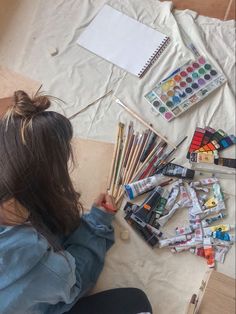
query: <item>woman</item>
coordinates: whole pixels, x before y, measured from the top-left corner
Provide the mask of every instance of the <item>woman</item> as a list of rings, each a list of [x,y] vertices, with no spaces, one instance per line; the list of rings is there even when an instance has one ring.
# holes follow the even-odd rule
[[[151,307],[144,293],[137,289],[116,289],[104,292],[88,297],[84,297],[90,289],[94,286],[103,267],[106,252],[112,245],[114,241],[114,232],[111,223],[114,217],[115,207],[110,196],[101,194],[89,213],[81,215],[82,207],[79,201],[79,196],[74,189],[69,176],[68,162],[72,154],[70,142],[72,138],[72,127],[68,119],[56,112],[44,111],[50,107],[50,100],[45,96],[37,96],[32,99],[23,91],[16,91],[12,100],[12,105],[0,122],[0,314],[40,314],[55,313],[104,314],[135,314],[141,312],[151,312]]]

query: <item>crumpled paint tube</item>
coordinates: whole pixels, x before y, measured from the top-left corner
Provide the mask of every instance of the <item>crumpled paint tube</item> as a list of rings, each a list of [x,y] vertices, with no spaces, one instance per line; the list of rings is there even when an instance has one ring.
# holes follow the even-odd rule
[[[170,193],[168,198],[167,201],[165,208],[163,212],[163,214],[168,214],[171,209],[174,205],[178,196],[180,191],[179,180],[173,185],[173,186]]]
[[[168,221],[174,214],[179,208],[184,208],[192,206],[192,203],[184,186],[182,182],[182,180],[179,180],[180,191],[180,195],[179,200],[171,209],[168,214],[158,219],[158,223],[162,226],[164,226]]]
[[[217,230],[218,231],[214,231],[212,234],[212,236],[215,240],[215,238],[220,240],[227,241],[235,241],[235,236],[228,233],[229,232],[224,232]]]
[[[218,178],[210,177],[211,178],[207,178],[201,179],[198,181],[191,182],[191,187],[195,187],[202,186],[211,185],[215,183],[218,183],[219,182]]]
[[[228,251],[229,251],[229,247],[215,246],[215,260],[221,263],[224,263],[225,257]]]
[[[176,235],[180,235],[193,233],[198,227],[198,226],[196,223],[197,219],[192,219],[190,220],[191,224],[190,225],[182,227],[176,227],[175,231],[176,233]],[[225,217],[227,215],[223,213],[221,213],[216,216],[215,216],[208,218],[202,220],[201,223],[202,227],[208,227],[213,223]]]
[[[195,240],[198,242],[202,242],[203,240],[203,232],[200,218],[198,215],[196,218],[196,222],[195,226],[196,224],[195,235]]]
[[[201,243],[197,241],[196,241],[194,237],[192,237],[192,239],[185,242],[183,242],[173,245],[169,245],[172,247],[184,248],[188,249],[186,248],[190,249],[192,247],[199,247],[203,246],[203,242]]]
[[[160,185],[168,180],[169,179],[161,174],[158,174],[129,184],[124,185],[124,188],[129,199],[131,200],[138,196],[147,192]]]
[[[193,187],[188,187],[188,190],[190,197],[192,201],[192,207],[190,207],[189,213],[191,216],[195,216],[201,213],[202,213],[202,209],[197,196],[196,192]]]
[[[207,236],[211,236],[214,231],[216,231],[220,230],[221,232],[225,232],[230,230],[234,227],[229,224],[223,224],[219,225],[213,226],[203,228],[204,235]]]
[[[166,239],[163,239],[159,241],[159,247],[162,248],[170,245],[173,244],[180,242],[186,241],[191,239],[193,237],[190,235],[183,235],[179,236]]]
[[[209,268],[213,268],[215,267],[215,263],[214,252],[211,242],[211,239],[209,238],[204,238],[203,243],[205,257],[207,260],[207,264]]]
[[[213,245],[214,246],[225,246],[229,247],[233,245],[233,241],[226,241],[216,238],[212,238],[211,236],[211,242]]]
[[[213,186],[213,190],[214,196],[219,202],[223,202],[224,200],[224,196],[221,190],[221,188],[219,184],[218,183],[214,183]]]
[[[190,248],[189,250],[192,254],[197,255],[195,256],[205,257],[205,252],[203,247],[197,247],[195,248]]]

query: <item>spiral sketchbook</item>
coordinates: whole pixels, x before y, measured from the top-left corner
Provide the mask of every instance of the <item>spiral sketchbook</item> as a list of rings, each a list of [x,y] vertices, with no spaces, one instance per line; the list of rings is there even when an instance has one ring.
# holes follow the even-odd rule
[[[118,66],[139,77],[143,76],[164,51],[169,42],[170,38],[164,34],[145,25],[114,9],[110,5],[105,5],[80,36],[77,41],[77,43],[88,50]]]

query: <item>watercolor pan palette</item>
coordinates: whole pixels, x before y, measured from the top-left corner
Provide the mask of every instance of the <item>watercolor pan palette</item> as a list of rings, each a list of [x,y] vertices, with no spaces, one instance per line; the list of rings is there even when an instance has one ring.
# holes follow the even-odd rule
[[[176,70],[169,76],[156,85],[153,90],[148,93],[143,97],[152,105],[154,109],[164,117],[168,121],[170,121],[181,114],[206,97],[212,92],[223,84],[226,80],[225,76],[217,70],[202,56],[201,56],[194,61],[189,61],[188,63]]]
[[[212,128],[208,127],[204,128],[197,127],[192,138],[188,151],[186,158],[190,159],[192,154],[197,152],[202,153],[207,153],[221,151],[231,146],[236,144],[236,138],[234,134],[229,135],[221,129],[218,129],[217,131]]]

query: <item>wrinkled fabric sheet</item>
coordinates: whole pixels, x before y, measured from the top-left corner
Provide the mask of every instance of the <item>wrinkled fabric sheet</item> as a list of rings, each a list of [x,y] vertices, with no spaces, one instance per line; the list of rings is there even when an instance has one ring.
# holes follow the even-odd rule
[[[234,21],[226,21],[200,16],[192,11],[172,11],[172,2],[161,2],[153,0],[80,0],[56,1],[36,0],[19,0],[7,5],[5,13],[5,20],[1,21],[0,42],[0,63],[42,82],[43,90],[64,100],[66,103],[55,103],[53,109],[69,117],[94,102],[89,108],[72,120],[75,136],[113,142],[118,121],[128,124],[132,117],[115,103],[111,94],[96,103],[96,100],[111,90],[125,103],[141,115],[146,120],[152,123],[154,127],[173,142],[188,134],[188,139],[176,154],[176,162],[187,166],[186,152],[196,126],[203,127],[209,125],[217,129],[221,128],[229,133],[235,133],[234,119],[235,115],[235,56]],[[207,268],[206,261],[200,257],[196,257],[187,252],[174,255],[167,249],[150,249],[133,230],[128,227],[123,218],[123,213],[119,212],[115,220],[116,243],[108,254],[103,272],[93,292],[118,287],[138,287],[146,292],[153,306],[154,314],[183,313],[192,294],[197,292]],[[77,38],[99,11],[104,3],[108,3],[115,8],[144,23],[165,33],[171,37],[171,43],[166,51],[141,80],[131,75],[80,47],[76,43]],[[228,83],[184,114],[170,123],[153,114],[143,96],[147,92],[161,79],[193,56],[184,43],[180,27],[184,28],[199,51],[226,74]],[[231,223],[235,221],[235,205],[234,200],[235,190],[234,181],[225,178],[222,182],[224,192],[226,192],[228,215],[225,221]],[[235,259],[234,248],[227,254],[225,264],[218,264],[217,270],[231,276],[235,276]],[[165,229],[170,236],[176,226],[187,223],[187,210],[181,210],[171,220]],[[120,240],[120,231],[129,228],[130,239],[125,241]],[[48,51],[52,48],[58,48],[58,54],[52,57]],[[134,121],[136,130],[141,129],[140,123]],[[229,150],[226,156],[232,155],[234,150]]]

